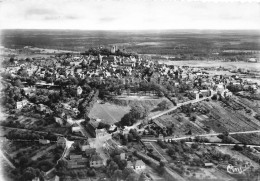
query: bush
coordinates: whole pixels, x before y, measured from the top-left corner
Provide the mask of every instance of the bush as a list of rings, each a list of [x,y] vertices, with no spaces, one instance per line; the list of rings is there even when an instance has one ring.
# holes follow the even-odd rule
[[[168,148],[167,147],[167,144],[161,140],[158,140],[157,142],[160,147],[164,149]]]
[[[244,148],[240,146],[236,144],[237,145],[234,145],[233,149],[237,151],[242,151],[243,149]]]
[[[152,154],[153,153],[147,153],[147,155],[156,160],[160,162],[161,160],[161,158],[157,156]]]

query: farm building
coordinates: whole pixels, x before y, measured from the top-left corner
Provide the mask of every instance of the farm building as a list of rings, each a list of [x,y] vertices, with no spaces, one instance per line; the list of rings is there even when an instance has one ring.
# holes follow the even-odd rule
[[[250,58],[249,57],[248,62],[252,63],[256,63],[257,61],[257,59],[255,58]]]
[[[39,139],[39,143],[42,144],[49,144],[50,142],[50,140],[43,139]]]
[[[76,127],[72,127],[72,131],[73,133],[76,132],[80,132],[81,130],[82,129],[78,126],[74,126]]]
[[[213,167],[215,165],[212,163],[204,163],[204,166],[207,167]]]

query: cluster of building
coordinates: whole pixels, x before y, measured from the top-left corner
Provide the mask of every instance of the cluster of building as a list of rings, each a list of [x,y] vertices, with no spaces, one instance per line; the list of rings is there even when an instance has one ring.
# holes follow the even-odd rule
[[[110,153],[111,153],[117,149],[120,153],[120,159],[123,160],[127,160],[127,168],[131,168],[137,171],[141,171],[145,169],[146,168],[145,163],[141,160],[135,160],[131,161],[132,154],[131,152],[127,152],[120,148],[120,146],[117,142],[110,138],[108,138],[103,141],[102,152],[106,153],[105,154],[105,157],[100,154],[97,150],[97,145],[92,141],[82,141],[78,143],[79,150],[75,151],[76,146],[72,144],[72,145],[69,149],[69,154],[66,158],[62,158],[68,163],[67,167],[71,169],[74,168],[85,168],[88,163],[90,167],[96,168],[99,168],[105,166],[106,166],[106,160],[110,157]],[[66,139],[63,137],[59,137],[57,141],[57,146],[65,148],[66,146]]]

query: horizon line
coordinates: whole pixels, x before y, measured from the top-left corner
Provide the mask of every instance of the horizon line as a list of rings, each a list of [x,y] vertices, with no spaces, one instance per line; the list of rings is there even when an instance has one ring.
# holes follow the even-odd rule
[[[178,29],[180,28],[174,29],[73,29],[67,28],[69,29],[58,29],[38,28],[0,28],[0,31],[5,30],[67,30],[65,31],[71,30],[88,31],[176,31],[187,30],[204,31],[210,30],[213,31],[259,31],[260,33],[260,28],[258,29],[214,29],[208,28],[204,29],[200,28],[190,28]]]

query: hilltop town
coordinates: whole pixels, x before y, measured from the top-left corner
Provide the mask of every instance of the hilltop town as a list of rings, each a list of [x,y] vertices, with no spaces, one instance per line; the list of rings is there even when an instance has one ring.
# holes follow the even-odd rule
[[[260,129],[260,104],[259,73],[254,70],[221,66],[212,66],[176,65],[174,61],[162,61],[147,55],[132,53],[114,46],[110,47],[104,47],[92,48],[83,52],[47,50],[30,47],[25,47],[17,51],[21,56],[10,56],[18,50],[5,49],[2,57],[1,76],[1,98],[2,104],[1,115],[1,154],[3,158],[4,166],[3,170],[10,180],[46,180],[50,181],[67,180],[125,180],[129,181],[176,180],[238,180],[259,177],[260,159],[259,137]],[[246,63],[258,63],[255,59]]]

